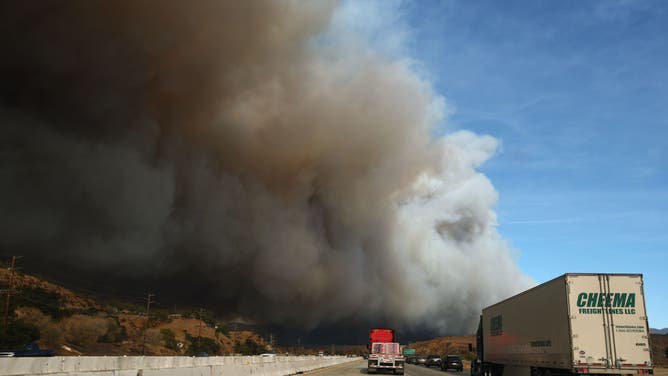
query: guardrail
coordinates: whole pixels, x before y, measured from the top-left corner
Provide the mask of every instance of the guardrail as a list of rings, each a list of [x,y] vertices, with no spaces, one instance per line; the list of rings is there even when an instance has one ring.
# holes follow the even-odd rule
[[[92,376],[213,376],[221,375],[230,376],[279,376],[290,375],[361,359],[339,356],[224,356],[202,357],[138,356],[82,356],[74,357],[61,357],[15,358],[0,358],[0,376],[29,375],[69,376],[73,375]]]

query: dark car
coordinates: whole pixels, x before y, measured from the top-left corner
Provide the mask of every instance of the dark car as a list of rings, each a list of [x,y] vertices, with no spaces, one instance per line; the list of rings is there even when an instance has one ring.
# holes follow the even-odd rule
[[[410,364],[415,364],[416,362],[416,357],[414,356],[409,356],[405,358],[405,363]]]
[[[425,356],[419,355],[417,356],[416,357],[415,364],[418,365],[426,365],[427,358]]]
[[[437,366],[435,367],[440,367],[442,362],[440,355],[438,355],[432,354],[427,357],[425,365],[428,367]]]
[[[4,356],[25,357],[51,357],[55,356],[55,351],[48,349],[40,349],[36,343],[30,343],[26,345],[21,350],[13,351],[13,356],[8,354],[12,352],[3,352]]]
[[[460,356],[456,355],[447,355],[443,360],[441,364],[441,369],[445,371],[450,370],[448,369],[453,369],[457,371],[463,371],[463,364],[461,359]]]

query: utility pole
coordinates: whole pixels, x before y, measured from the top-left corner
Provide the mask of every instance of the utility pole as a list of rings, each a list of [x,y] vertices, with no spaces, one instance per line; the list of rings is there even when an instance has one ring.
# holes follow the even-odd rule
[[[204,310],[203,308],[200,308],[198,314],[199,312],[199,320],[198,333],[197,338],[198,336],[198,341],[197,345],[198,351],[201,351],[201,338],[202,320],[202,314]]]
[[[15,268],[15,262],[18,256],[12,256],[10,269],[9,270],[10,272],[9,277],[8,286],[7,290],[1,291],[6,293],[5,309],[4,316],[4,329],[6,333],[8,326],[9,311],[10,303],[10,297],[12,293],[14,293],[13,287],[13,283]]]
[[[148,293],[147,295],[146,318],[144,325],[143,335],[142,346],[142,355],[145,355],[146,332],[148,325],[150,309],[151,299],[154,295],[155,294]]]

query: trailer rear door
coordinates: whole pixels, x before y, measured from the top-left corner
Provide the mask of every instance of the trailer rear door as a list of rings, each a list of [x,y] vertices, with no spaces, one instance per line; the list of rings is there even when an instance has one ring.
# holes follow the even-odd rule
[[[623,368],[647,367],[651,366],[651,356],[644,299],[642,275],[627,276],[621,275],[609,275],[607,284],[608,294],[612,294],[612,301],[610,305],[614,305],[614,313],[610,315],[612,345],[616,368]],[[623,296],[624,292],[628,295]]]
[[[593,274],[591,275],[568,275],[568,290],[574,366],[587,366],[590,370],[601,369],[646,368],[651,366],[648,338],[648,334],[641,275],[619,275]]]

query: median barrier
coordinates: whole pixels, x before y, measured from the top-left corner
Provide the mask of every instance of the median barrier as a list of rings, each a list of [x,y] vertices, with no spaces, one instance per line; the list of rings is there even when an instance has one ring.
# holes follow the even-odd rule
[[[223,356],[201,357],[139,356],[83,356],[69,357],[0,358],[0,375],[5,376],[32,375],[67,376],[75,375],[90,376],[217,376],[221,375],[230,376],[278,376],[291,375],[316,369],[344,363],[360,359],[340,356]]]

